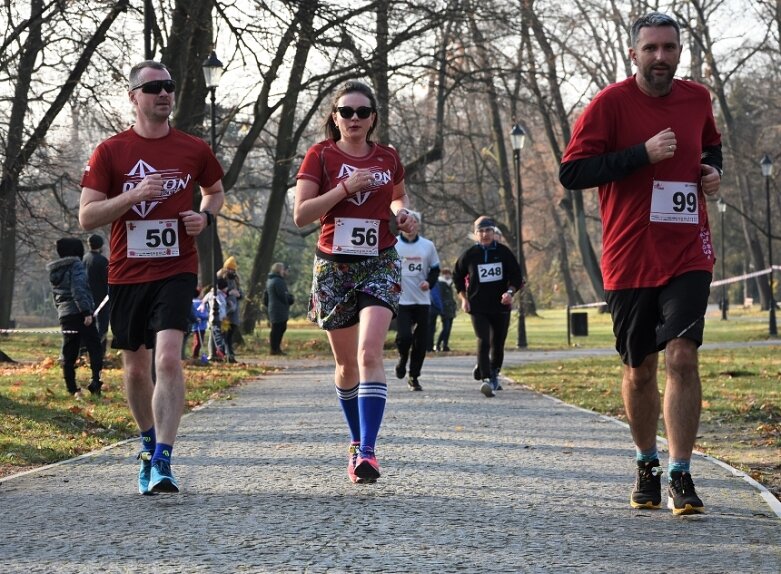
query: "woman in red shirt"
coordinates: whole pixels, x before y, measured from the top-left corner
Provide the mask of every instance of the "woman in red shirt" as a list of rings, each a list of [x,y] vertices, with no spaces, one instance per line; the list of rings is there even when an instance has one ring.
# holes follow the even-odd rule
[[[375,453],[375,443],[382,420],[387,394],[387,387],[383,363],[383,346],[390,323],[398,309],[401,276],[399,257],[394,247],[396,240],[389,226],[391,213],[395,214],[398,228],[410,232],[413,221],[407,210],[408,199],[404,185],[404,169],[395,149],[370,140],[377,124],[376,100],[370,86],[350,80],[337,91],[324,124],[326,138],[309,149],[297,176],[294,217],[297,227],[319,220],[322,227],[315,256],[309,318],[327,332],[335,361],[335,383],[338,397],[351,433],[347,474],[353,482],[374,482],[381,476]]]

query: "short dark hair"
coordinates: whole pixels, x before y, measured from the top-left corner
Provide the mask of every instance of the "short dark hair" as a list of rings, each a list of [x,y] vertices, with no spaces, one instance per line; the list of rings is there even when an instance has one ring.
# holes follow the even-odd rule
[[[154,60],[145,60],[133,66],[131,69],[128,77],[129,89],[135,88],[138,84],[140,73],[145,68],[149,68],[168,71],[170,75],[170,70],[163,64]]]
[[[337,110],[338,100],[343,96],[347,94],[356,92],[365,96],[369,99],[371,108],[376,112],[377,108],[377,102],[371,87],[364,83],[356,80],[352,80],[344,83],[335,93],[332,99],[331,106],[323,125],[326,139],[330,139],[337,141],[342,137],[334,121],[332,116]],[[367,141],[370,141],[372,135],[378,123],[378,114],[375,113],[374,121],[366,136]]]
[[[680,26],[676,20],[665,14],[658,12],[651,12],[637,19],[632,25],[630,37],[632,47],[636,46],[641,29],[645,27],[664,27],[668,26],[674,28],[676,32],[679,45],[680,43]]]

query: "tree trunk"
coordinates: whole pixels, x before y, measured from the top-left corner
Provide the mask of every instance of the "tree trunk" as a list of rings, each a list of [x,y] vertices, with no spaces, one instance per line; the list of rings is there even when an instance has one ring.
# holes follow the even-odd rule
[[[260,239],[256,250],[242,314],[242,329],[244,333],[251,333],[260,319],[260,303],[266,277],[271,267],[274,250],[289,184],[291,168],[301,131],[295,131],[295,116],[300,88],[313,38],[312,26],[318,1],[306,1],[300,7],[296,19],[299,23],[300,31],[283,104],[277,133],[272,185]]]
[[[98,46],[105,40],[106,33],[119,15],[127,9],[129,0],[118,0],[86,43],[73,68],[26,142],[22,139],[30,124],[28,99],[36,61],[44,47],[41,13],[44,8],[42,0],[32,0],[30,5],[31,17],[28,22],[28,33],[20,52],[19,66],[15,73],[16,77],[13,102],[8,122],[8,135],[0,180],[0,328],[7,328],[10,324],[16,274],[16,257],[17,223],[16,198],[20,175],[34,154],[43,143],[51,125],[72,95]]]

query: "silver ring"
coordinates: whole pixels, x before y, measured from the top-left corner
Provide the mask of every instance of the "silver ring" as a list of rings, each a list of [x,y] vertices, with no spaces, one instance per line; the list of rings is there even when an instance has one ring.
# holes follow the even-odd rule
[[[669,145],[669,147],[668,145],[669,151],[673,151],[674,150],[674,146],[673,145]]]

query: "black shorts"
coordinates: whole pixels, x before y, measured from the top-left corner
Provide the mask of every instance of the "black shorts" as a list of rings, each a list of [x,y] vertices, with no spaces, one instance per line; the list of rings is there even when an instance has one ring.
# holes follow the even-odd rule
[[[605,292],[605,298],[612,316],[616,347],[624,364],[638,368],[648,355],[664,349],[668,341],[675,338],[693,339],[699,347],[703,342],[704,318],[713,274],[705,271],[692,271],[673,278],[664,286],[648,288],[626,289]]]
[[[123,285],[109,285],[110,306],[110,324],[113,337],[111,348],[135,351],[143,344],[148,349],[154,346],[156,332],[173,328],[185,332],[189,331],[189,316],[192,304],[192,295],[197,285],[197,275],[189,273],[183,273],[163,279],[146,283]]]

